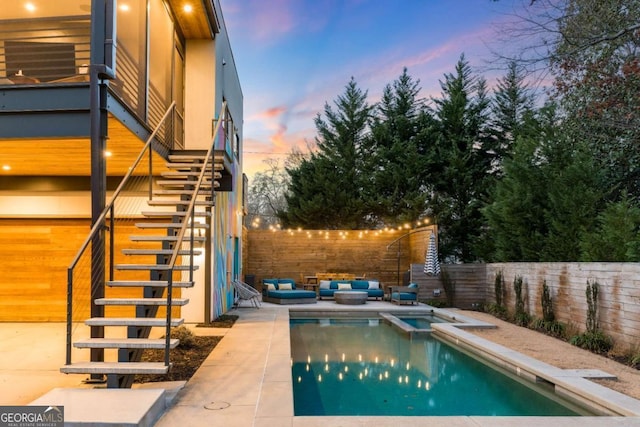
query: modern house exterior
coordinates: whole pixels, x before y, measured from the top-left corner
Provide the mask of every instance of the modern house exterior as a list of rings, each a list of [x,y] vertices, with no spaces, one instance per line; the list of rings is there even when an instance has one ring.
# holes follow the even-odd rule
[[[241,277],[243,196],[242,153],[243,96],[219,0],[16,0],[2,5],[0,16],[0,251],[4,261],[0,270],[0,321],[69,321],[68,339],[73,342],[77,324],[87,323],[94,341],[73,347],[91,349],[91,362],[103,362],[111,350],[118,362],[136,362],[143,344],[107,342],[110,326],[126,327],[127,338],[146,339],[152,326],[190,322],[206,323],[227,311],[234,302],[233,280]],[[66,372],[108,376],[110,386],[127,386],[119,368],[100,372],[95,366]],[[77,350],[69,352],[67,365],[74,366]],[[155,318],[159,321],[136,322],[130,319]],[[161,347],[173,346],[168,339]]]

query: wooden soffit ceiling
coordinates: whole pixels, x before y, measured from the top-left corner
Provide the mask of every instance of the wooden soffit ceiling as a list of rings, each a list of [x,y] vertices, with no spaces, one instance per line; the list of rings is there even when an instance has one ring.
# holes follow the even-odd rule
[[[0,140],[0,176],[90,176],[91,170],[91,151],[89,138],[75,138],[71,139],[16,139]],[[110,154],[107,158],[107,176],[124,176],[145,145],[140,139],[114,118],[110,116],[109,123],[109,137],[107,141],[107,150]],[[157,174],[166,169],[165,165],[166,161],[160,156],[154,153],[153,162],[154,173]],[[143,164],[148,164],[148,154],[143,159]],[[5,166],[11,168],[5,171]]]
[[[172,9],[183,34],[186,39],[214,39],[215,33],[219,32],[219,25],[212,0],[167,0]]]

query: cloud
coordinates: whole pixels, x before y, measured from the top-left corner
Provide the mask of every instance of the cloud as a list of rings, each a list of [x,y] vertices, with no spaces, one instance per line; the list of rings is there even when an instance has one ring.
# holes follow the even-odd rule
[[[272,45],[293,34],[316,33],[325,28],[329,21],[330,12],[334,8],[333,1],[312,2],[297,0],[234,0],[225,5],[225,17],[228,17],[229,25],[233,33],[241,34],[251,40]]]
[[[282,106],[277,106],[269,108],[268,109],[258,114],[258,117],[265,119],[270,119],[278,117],[285,113],[286,109],[286,107]]]

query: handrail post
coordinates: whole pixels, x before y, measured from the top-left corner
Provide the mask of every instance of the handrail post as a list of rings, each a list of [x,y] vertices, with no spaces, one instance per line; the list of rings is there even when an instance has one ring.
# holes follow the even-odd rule
[[[152,176],[153,178],[153,172],[152,161],[153,157],[151,148],[149,145],[149,173],[148,180],[149,178],[148,191],[149,195],[148,193],[149,200],[153,200],[153,187],[152,183],[153,181]]]
[[[73,269],[68,267],[67,274],[67,294],[66,333],[66,360],[65,364],[70,366],[72,357],[71,358],[72,346],[72,316],[73,310],[72,306],[73,302]]]
[[[190,267],[189,272],[189,281],[193,281],[194,254],[195,242],[194,238],[195,230],[195,209],[193,209],[190,216],[191,224],[190,248],[189,263]]]
[[[172,266],[168,271],[169,273],[167,291],[166,320],[165,343],[165,349],[164,360],[165,366],[170,366],[170,352],[171,326],[172,295],[173,279],[173,274],[174,270]]]
[[[110,210],[110,224],[109,228],[110,242],[110,246],[109,250],[110,254],[109,276],[109,280],[112,281],[114,280],[114,273],[115,245],[115,204],[112,204]]]

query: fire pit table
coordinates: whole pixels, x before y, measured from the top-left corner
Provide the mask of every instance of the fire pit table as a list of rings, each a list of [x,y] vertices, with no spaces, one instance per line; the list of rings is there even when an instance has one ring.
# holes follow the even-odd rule
[[[337,304],[354,305],[360,305],[365,304],[368,298],[368,293],[365,291],[335,291],[334,294],[335,301]]]

